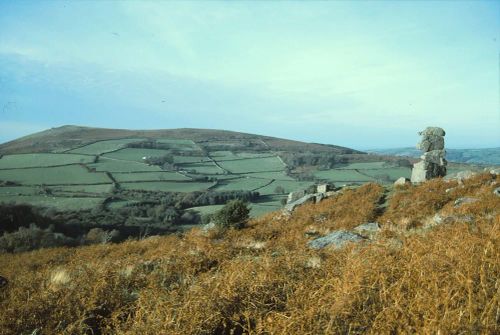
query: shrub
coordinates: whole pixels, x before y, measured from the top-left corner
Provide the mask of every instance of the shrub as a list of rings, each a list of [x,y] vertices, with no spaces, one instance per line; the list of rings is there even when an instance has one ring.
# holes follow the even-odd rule
[[[221,209],[212,216],[213,221],[217,225],[228,228],[230,227],[238,229],[243,228],[246,224],[249,219],[249,214],[250,210],[247,203],[241,200],[234,200],[229,202]]]

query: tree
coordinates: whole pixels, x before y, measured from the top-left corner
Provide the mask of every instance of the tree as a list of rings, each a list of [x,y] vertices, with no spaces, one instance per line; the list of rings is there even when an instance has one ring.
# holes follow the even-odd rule
[[[215,213],[212,217],[215,224],[222,227],[228,228],[232,227],[233,228],[239,229],[243,228],[246,224],[249,218],[249,214],[250,210],[246,202],[238,199],[239,200],[233,200],[229,202],[221,209]]]

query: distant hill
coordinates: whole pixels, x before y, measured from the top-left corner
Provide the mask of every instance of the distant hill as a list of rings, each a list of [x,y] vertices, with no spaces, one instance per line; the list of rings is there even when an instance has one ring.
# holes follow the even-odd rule
[[[280,151],[302,151],[325,152],[343,154],[363,154],[363,152],[341,146],[309,143],[272,137],[224,130],[202,129],[183,128],[177,129],[141,130],[111,129],[66,125],[32,134],[0,145],[0,154],[36,153],[41,152],[60,152],[102,140],[133,138],[149,138],[154,139],[163,138],[192,140],[197,143],[220,142],[235,146],[236,142],[249,146],[266,146],[269,150]]]
[[[446,157],[448,161],[453,162],[473,164],[489,164],[500,165],[500,147],[495,148],[473,149],[446,149],[447,153]],[[390,155],[412,157],[417,158],[422,154],[421,151],[411,147],[407,147],[403,148],[379,149],[367,150],[367,152],[385,155]]]

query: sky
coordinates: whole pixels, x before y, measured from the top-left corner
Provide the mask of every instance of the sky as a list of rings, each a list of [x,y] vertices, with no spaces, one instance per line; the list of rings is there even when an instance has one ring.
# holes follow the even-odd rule
[[[446,130],[446,145],[450,148],[500,147],[499,47],[500,33],[500,2],[496,1],[234,1],[230,2],[120,1],[0,1],[0,143],[37,131],[69,124],[99,127],[136,129],[193,128],[225,129],[305,141],[340,145],[358,149],[366,149],[414,146],[419,139],[417,132],[428,126],[440,126]]]

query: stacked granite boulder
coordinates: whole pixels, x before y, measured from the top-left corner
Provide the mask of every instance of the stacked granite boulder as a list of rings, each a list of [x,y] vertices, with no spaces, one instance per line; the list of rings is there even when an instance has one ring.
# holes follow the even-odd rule
[[[446,168],[447,162],[445,158],[446,152],[444,149],[444,140],[445,132],[442,128],[436,127],[428,127],[418,134],[422,136],[421,142],[417,144],[417,148],[424,152],[419,162],[414,164],[412,169],[411,182],[416,183],[423,182],[430,179],[438,177],[445,177],[447,170]]]

